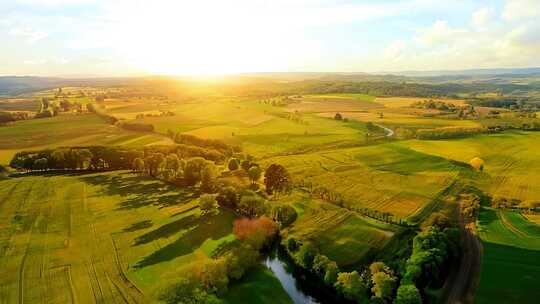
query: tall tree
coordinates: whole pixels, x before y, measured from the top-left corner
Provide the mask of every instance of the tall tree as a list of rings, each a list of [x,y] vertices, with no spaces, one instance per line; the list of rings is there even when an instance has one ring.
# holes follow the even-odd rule
[[[272,194],[284,192],[289,190],[291,186],[291,179],[289,174],[285,167],[281,165],[277,164],[272,164],[266,169],[264,181],[266,188],[267,194]]]

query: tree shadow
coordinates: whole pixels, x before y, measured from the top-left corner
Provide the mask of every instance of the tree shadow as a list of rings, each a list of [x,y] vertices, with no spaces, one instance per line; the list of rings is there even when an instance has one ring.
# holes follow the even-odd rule
[[[133,232],[144,229],[149,228],[153,225],[151,220],[144,220],[139,222],[131,224],[129,227],[123,229],[122,231],[125,232]]]
[[[127,198],[119,204],[117,210],[133,209],[151,205],[155,205],[161,208],[186,203],[199,196],[198,192],[191,188],[179,188],[176,186],[168,184],[153,178],[136,176],[130,173],[120,173],[112,175],[95,175],[82,177],[81,180],[89,184],[101,186],[101,192],[96,196],[107,195],[119,195]]]
[[[191,216],[169,224],[163,226],[149,233],[139,241],[148,242],[160,237],[164,234],[172,235],[173,231],[187,230],[177,240],[161,248],[149,255],[145,257],[134,266],[136,268],[141,268],[162,262],[169,261],[181,256],[192,253],[193,251],[201,246],[203,242],[210,238],[216,240],[226,236],[231,233],[232,221],[228,216],[218,214],[209,214],[204,216],[198,217]],[[186,226],[182,226],[182,221]]]
[[[134,246],[136,246],[149,243],[156,240],[160,238],[166,238],[175,234],[183,230],[187,230],[191,229],[196,226],[200,218],[194,215],[190,215],[172,222],[171,223],[165,224],[156,229],[149,232],[143,234],[137,237],[134,242]]]

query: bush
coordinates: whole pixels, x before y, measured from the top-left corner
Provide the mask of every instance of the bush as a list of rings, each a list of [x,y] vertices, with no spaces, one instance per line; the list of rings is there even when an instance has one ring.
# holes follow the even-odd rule
[[[235,188],[231,186],[227,186],[221,188],[216,198],[217,201],[219,205],[225,207],[233,209],[237,209],[238,199],[238,195]]]
[[[203,214],[211,213],[212,212],[216,210],[217,206],[217,202],[215,198],[215,195],[209,194],[203,194],[199,199],[199,206]]]
[[[276,206],[272,206],[271,212],[271,216],[273,220],[280,224],[281,228],[286,227],[293,223],[296,219],[297,217],[297,213],[295,209],[289,205],[274,205]]]
[[[419,291],[417,287],[411,284],[406,284],[408,285],[402,285],[398,288],[397,293],[396,300],[395,298],[394,304],[420,304],[422,303],[422,299]]]

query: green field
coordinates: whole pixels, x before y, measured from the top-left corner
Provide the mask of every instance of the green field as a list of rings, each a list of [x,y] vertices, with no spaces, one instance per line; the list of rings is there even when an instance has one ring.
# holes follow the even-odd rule
[[[344,196],[353,206],[366,207],[390,213],[402,218],[406,217],[418,212],[440,192],[450,185],[462,168],[459,164],[453,163],[444,158],[412,150],[399,144],[390,143],[363,147],[323,151],[297,155],[273,157],[264,160],[264,164],[279,163],[283,165],[299,179],[311,182],[316,186],[322,186],[337,192]]]
[[[241,280],[232,286],[223,298],[226,303],[234,304],[235,303],[256,303],[267,304],[278,303],[287,304],[293,302],[283,288],[281,284],[274,276],[270,270],[261,265],[248,272]]]
[[[369,253],[382,249],[392,237],[397,228],[390,225],[382,223],[376,221],[345,210],[329,204],[313,200],[298,198],[294,199],[296,209],[301,210],[300,215],[296,222],[284,232],[287,237],[292,237],[303,242],[309,241],[314,243],[322,254],[326,255],[340,266],[350,266],[359,262]]]
[[[484,177],[476,181],[478,187],[491,195],[522,200],[540,200],[540,159],[537,152],[540,147],[540,132],[508,131],[500,134],[482,135],[469,138],[450,140],[426,141],[415,140],[402,142],[406,146],[416,151],[468,163],[473,157],[481,157],[485,162]]]
[[[540,227],[528,221],[517,212],[507,211],[500,211],[485,207],[481,211],[478,223],[478,229],[484,248],[484,253],[482,262],[480,284],[476,294],[476,303],[535,303],[540,296],[540,291],[537,283],[540,276]]]
[[[231,233],[234,214],[221,209],[218,215],[201,215],[192,192],[177,189],[152,179],[142,178],[126,172],[116,172],[70,176],[38,176],[8,179],[0,182],[0,265],[5,272],[13,275],[0,277],[0,297],[2,303],[29,302],[119,302],[136,303],[145,302],[155,289],[169,282],[167,278],[193,263],[208,258],[220,244],[234,240]]]
[[[0,164],[9,162],[11,158],[17,151],[26,150],[37,150],[51,147],[87,145],[117,145],[140,146],[161,142],[170,142],[162,136],[155,134],[147,134],[134,132],[121,129],[105,122],[97,116],[92,114],[76,115],[67,114],[50,118],[34,119],[21,121],[5,126],[0,126]]]

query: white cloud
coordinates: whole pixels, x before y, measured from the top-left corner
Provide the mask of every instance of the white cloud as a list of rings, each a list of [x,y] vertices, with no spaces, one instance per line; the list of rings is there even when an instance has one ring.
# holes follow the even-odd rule
[[[467,29],[453,28],[449,25],[447,21],[442,20],[438,20],[431,26],[427,28],[422,28],[418,30],[418,34],[415,39],[416,41],[425,46],[431,47],[439,45],[445,45],[452,44],[456,40],[460,39],[467,35],[469,31]]]
[[[494,22],[495,17],[495,13],[493,9],[489,8],[481,8],[473,13],[472,18],[472,22],[476,29],[479,30],[486,30],[489,25]]]
[[[518,21],[523,19],[540,17],[540,0],[507,0],[506,4],[503,11],[503,18],[510,21]]]
[[[391,44],[385,49],[384,54],[385,58],[389,59],[390,60],[396,60],[400,58],[403,54],[403,52],[406,48],[407,46],[405,42],[401,40],[397,40],[399,41],[395,41]]]
[[[41,59],[35,59],[31,60],[25,60],[24,59],[23,64],[28,65],[43,65],[49,62],[47,61],[49,60]]]
[[[49,35],[48,34],[42,31],[33,30],[33,29],[26,27],[21,27],[17,28],[12,28],[8,33],[13,36],[23,37],[28,44],[32,44],[47,37]]]

